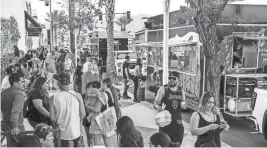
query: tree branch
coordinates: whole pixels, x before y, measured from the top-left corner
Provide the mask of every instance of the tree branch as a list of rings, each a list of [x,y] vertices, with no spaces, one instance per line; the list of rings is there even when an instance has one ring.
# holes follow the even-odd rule
[[[217,12],[215,16],[217,17],[215,17],[218,21],[218,19],[222,17],[220,17],[222,11],[223,11],[229,1],[230,0],[224,0],[223,4],[220,6],[219,7]]]

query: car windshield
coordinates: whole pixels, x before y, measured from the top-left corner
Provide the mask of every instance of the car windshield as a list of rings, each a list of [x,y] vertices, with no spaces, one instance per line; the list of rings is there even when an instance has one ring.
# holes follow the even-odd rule
[[[131,59],[137,59],[138,58],[137,54],[133,52],[134,53],[118,53],[117,59],[125,59],[125,57],[127,54],[130,58]]]

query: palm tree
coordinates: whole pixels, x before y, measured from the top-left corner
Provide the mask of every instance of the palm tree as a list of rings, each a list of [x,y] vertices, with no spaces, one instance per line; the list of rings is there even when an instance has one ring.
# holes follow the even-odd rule
[[[126,31],[126,26],[134,20],[132,18],[130,19],[127,18],[127,16],[122,16],[118,18],[117,19],[115,22],[117,25],[121,27],[121,31]]]
[[[106,27],[107,35],[107,63],[106,65],[108,74],[111,76],[115,74],[116,69],[115,65],[114,48],[114,20],[115,4],[115,0],[102,0],[103,3],[104,1],[105,6],[105,10],[107,15],[104,16],[106,16],[107,28]]]

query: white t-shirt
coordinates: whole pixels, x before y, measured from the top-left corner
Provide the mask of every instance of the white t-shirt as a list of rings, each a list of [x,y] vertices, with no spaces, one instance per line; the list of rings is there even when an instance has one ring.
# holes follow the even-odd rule
[[[61,91],[54,94],[53,107],[54,105],[56,115],[57,123],[58,123],[62,133],[61,135],[61,139],[66,140],[73,140],[81,136],[81,132],[80,125],[81,124],[79,106],[79,102],[78,100],[74,95],[78,96],[76,97],[81,97],[81,95],[73,91],[67,91],[69,92]]]
[[[93,64],[91,62],[87,62],[85,63],[84,63],[83,67],[83,71],[84,73],[89,71],[90,70],[94,69],[93,68]]]
[[[71,70],[72,62],[72,60],[68,58],[65,60],[65,70]]]
[[[2,83],[1,87],[1,91],[10,87],[9,78],[9,77],[10,76],[6,75],[3,80]]]

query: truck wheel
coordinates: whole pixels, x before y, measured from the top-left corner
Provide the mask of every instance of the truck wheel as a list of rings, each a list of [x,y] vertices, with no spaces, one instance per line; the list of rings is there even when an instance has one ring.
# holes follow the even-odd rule
[[[266,109],[264,116],[262,126],[262,132],[265,140],[267,140],[267,111]]]

